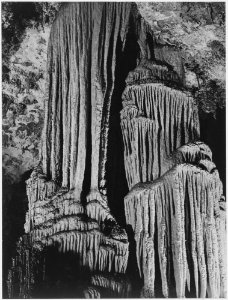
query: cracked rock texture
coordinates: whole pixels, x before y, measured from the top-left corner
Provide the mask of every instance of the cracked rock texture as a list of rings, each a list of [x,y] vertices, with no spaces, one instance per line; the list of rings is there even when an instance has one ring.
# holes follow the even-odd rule
[[[194,91],[196,99],[199,103],[199,107],[204,111],[215,114],[217,106],[224,107],[225,103],[225,15],[224,2],[211,3],[209,2],[201,2],[193,3],[189,2],[181,3],[168,2],[160,3],[144,3],[137,3],[142,15],[150,25],[155,35],[161,37],[170,44],[178,46],[181,52],[184,62],[186,74],[186,82],[188,87]]]

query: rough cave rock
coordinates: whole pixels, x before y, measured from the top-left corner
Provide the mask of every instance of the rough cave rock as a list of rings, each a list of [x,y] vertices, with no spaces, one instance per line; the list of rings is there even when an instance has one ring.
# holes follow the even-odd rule
[[[9,297],[32,297],[37,282],[45,282],[49,248],[57,247],[58,251],[64,255],[71,252],[78,258],[80,267],[84,267],[91,275],[86,285],[82,288],[84,298],[98,298],[106,296],[127,297],[131,294],[131,284],[126,276],[129,258],[129,240],[125,228],[118,223],[116,214],[112,211],[109,197],[118,186],[118,179],[115,173],[109,175],[110,143],[112,137],[110,131],[113,105],[120,108],[122,94],[122,110],[117,108],[115,112],[120,115],[118,127],[122,130],[124,149],[120,155],[124,158],[125,174],[129,190],[125,194],[125,199],[115,198],[115,202],[124,202],[126,221],[132,227],[136,244],[137,267],[144,283],[141,293],[143,297],[156,297],[156,282],[160,276],[163,297],[172,296],[185,297],[186,289],[196,297],[225,297],[226,291],[225,232],[226,228],[222,185],[209,147],[200,141],[200,133],[197,104],[186,89],[183,62],[176,48],[154,37],[152,30],[139,14],[135,5],[131,3],[103,2],[63,4],[51,29],[48,51],[48,99],[45,103],[45,115],[40,162],[27,182],[28,209],[25,226],[26,235],[18,241],[17,255],[13,260],[8,277]],[[108,183],[110,176],[114,185]]]

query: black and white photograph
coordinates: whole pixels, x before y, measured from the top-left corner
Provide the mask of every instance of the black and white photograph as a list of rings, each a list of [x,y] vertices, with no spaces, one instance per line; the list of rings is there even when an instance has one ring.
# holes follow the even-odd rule
[[[2,80],[1,84],[2,106],[2,277],[2,299],[166,298],[227,298],[226,171],[226,1],[107,2],[1,1]]]

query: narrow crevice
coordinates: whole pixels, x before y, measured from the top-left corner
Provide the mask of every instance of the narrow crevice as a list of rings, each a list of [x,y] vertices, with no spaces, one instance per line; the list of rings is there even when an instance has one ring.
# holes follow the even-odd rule
[[[219,172],[221,180],[223,183],[224,194],[226,194],[226,156],[226,128],[225,123],[226,117],[226,113],[225,109],[217,108],[216,119],[212,114],[208,114],[201,111],[199,117],[200,115],[200,124],[201,140],[205,142],[210,148],[213,154],[213,160]]]
[[[109,206],[118,223],[123,226],[125,225],[124,198],[128,192],[128,188],[126,179],[124,163],[124,153],[123,140],[120,122],[120,112],[122,108],[122,94],[126,85],[125,80],[129,72],[136,67],[136,59],[138,55],[139,48],[135,37],[133,33],[130,32],[126,38],[126,43],[124,52],[122,52],[122,43],[119,36],[117,43],[117,47],[116,51],[117,55],[116,60],[117,62],[115,74],[115,85],[111,102],[108,141],[107,158],[106,169],[107,183],[107,194]]]
[[[196,296],[196,290],[194,278],[194,266],[192,256],[192,237],[191,222],[193,222],[193,220],[191,220],[191,211],[189,195],[188,186],[186,183],[185,188],[184,208],[185,214],[185,240],[186,254],[187,262],[189,270],[190,284],[190,291],[188,291],[187,285],[186,288],[186,292],[185,294],[186,298],[195,298]]]
[[[157,220],[157,216],[155,213],[154,228],[154,249],[155,257],[154,255],[155,267],[155,278],[154,287],[155,297],[158,298],[164,298],[162,291],[162,283],[161,274],[159,257],[158,242],[158,233]]]
[[[86,89],[87,98],[89,102],[86,106],[86,118],[87,122],[86,129],[87,129],[86,134],[86,155],[85,166],[84,177],[81,196],[81,201],[83,205],[86,205],[86,196],[89,194],[91,185],[91,175],[92,167],[91,169],[92,157],[92,143],[91,128],[92,124],[91,120],[92,116],[91,113],[92,101],[93,101],[91,93],[91,70],[92,58],[92,54],[91,52],[88,56],[88,60],[87,64],[88,64],[87,70],[87,74],[88,82]],[[89,48],[92,49],[91,44],[92,46],[92,41],[91,39]]]
[[[137,263],[136,254],[136,243],[134,237],[134,233],[132,228],[129,224],[128,226],[127,224],[126,229],[128,235],[129,247],[129,254],[128,265],[126,273],[129,277],[132,287],[132,291],[130,297],[135,298],[141,297],[140,296],[140,292],[143,286],[143,279],[141,278],[140,277]]]

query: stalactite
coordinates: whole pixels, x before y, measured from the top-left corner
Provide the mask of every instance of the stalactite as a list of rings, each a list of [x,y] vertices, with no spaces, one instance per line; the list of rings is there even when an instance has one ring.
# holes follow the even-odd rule
[[[108,142],[110,106],[112,101],[116,101],[114,93],[116,80],[116,70],[119,64],[117,60],[125,50],[126,42],[130,32],[135,43],[139,42],[142,53],[137,53],[139,49],[135,50],[135,58],[139,55],[150,57],[150,50],[145,36],[149,34],[152,38],[152,31],[146,23],[140,16],[135,5],[131,3],[110,3],[79,3],[63,4],[53,24],[50,35],[48,50],[48,98],[45,102],[45,115],[40,164],[33,172],[27,183],[27,192],[29,203],[29,208],[26,216],[25,231],[31,238],[34,247],[40,248],[57,245],[61,252],[72,251],[79,254],[82,265],[88,266],[92,270],[105,270],[123,273],[127,269],[128,253],[128,244],[126,231],[118,225],[110,210],[108,200],[106,182],[107,146]]]
[[[113,269],[117,272],[123,273],[126,270],[128,258],[128,245],[126,232],[118,226],[115,220],[108,211],[108,207],[102,209],[99,201],[97,207],[95,202],[89,202],[86,208],[79,202],[75,201],[75,192],[72,190],[54,188],[43,176],[36,174],[29,179],[27,183],[28,188],[27,190],[29,202],[29,209],[25,226],[26,233],[29,233],[34,243],[40,243],[44,246],[58,245],[60,251],[64,253],[68,251],[72,251],[80,255],[82,265],[88,266],[91,271],[96,269],[104,271],[105,270],[111,271]],[[113,221],[111,231],[107,234],[102,233],[101,228],[106,221]],[[103,212],[99,210],[103,209]],[[91,214],[92,218],[89,217]]]
[[[191,141],[197,140],[199,136],[199,124],[196,105],[192,97],[181,91],[175,90],[158,83],[148,83],[144,84],[127,86],[123,94],[123,104],[124,108],[121,112],[121,124],[125,149],[124,151],[126,172],[129,188],[132,188],[134,184],[153,180],[159,177],[170,169],[169,157],[175,149]]]
[[[110,107],[115,81],[115,71],[118,39],[124,48],[124,45],[128,30],[130,15],[134,14],[133,4],[129,3],[118,4],[117,3],[73,3],[69,5],[64,5],[52,27],[49,44],[48,55],[49,93],[50,104],[47,108],[49,122],[45,123],[42,157],[42,161],[44,172],[51,175],[54,180],[62,180],[62,185],[77,189],[80,197],[86,168],[86,157],[90,148],[91,154],[91,190],[99,192],[99,188],[105,188],[105,164],[107,153],[107,146],[109,115]],[[88,136],[89,130],[91,134],[91,142]],[[60,145],[61,143],[63,151],[61,153]]]
[[[107,187],[107,177],[110,108],[113,101],[119,101],[117,88],[124,89],[121,116],[126,177],[130,191],[125,200],[126,222],[132,226],[136,243],[136,256],[140,275],[144,278],[144,286],[141,292],[142,297],[154,297],[157,277],[154,266],[159,264],[163,295],[169,298],[171,278],[175,279],[176,296],[185,297],[187,285],[189,292],[194,281],[196,297],[226,297],[225,248],[224,244],[226,227],[221,183],[208,146],[199,141],[199,122],[197,106],[193,98],[185,89],[185,79],[183,62],[176,48],[155,38],[150,27],[140,16],[134,4],[111,2],[77,2],[63,5],[51,29],[48,51],[48,98],[45,102],[45,115],[40,164],[27,182],[28,210],[26,217],[25,230],[29,245],[21,248],[12,263],[8,279],[9,297],[19,296],[29,298],[37,268],[42,267],[40,272],[45,278],[45,263],[38,260],[34,263],[33,252],[57,247],[61,254],[72,253],[79,258],[80,266],[98,274],[91,276],[91,281],[84,291],[85,298],[100,298],[107,289],[114,295],[128,297],[130,285],[117,274],[113,276],[107,273],[126,273],[128,261],[128,238],[125,230],[119,226],[111,211]],[[135,70],[128,61],[121,66],[119,61],[133,51]],[[125,85],[118,77],[122,71],[129,72]],[[15,291],[16,278],[19,278],[19,292]],[[135,47],[127,50],[128,39]]]
[[[135,5],[131,3],[112,3],[75,3],[63,5],[51,29],[48,52],[48,72],[49,98],[46,107],[46,117],[42,144],[41,159],[43,172],[61,185],[77,191],[77,197],[81,197],[85,176],[90,176],[90,191],[87,196],[87,201],[98,200],[103,205],[107,205],[106,176],[107,150],[109,124],[110,106],[113,99],[116,80],[116,70],[119,63],[117,59],[124,50],[130,33],[138,44],[141,51],[136,50],[135,56],[141,57],[141,68],[148,69],[152,75],[164,80],[178,83],[180,79],[179,73],[171,70],[177,66],[172,64],[174,58],[173,49],[166,45],[162,44],[154,38],[152,30],[140,15]],[[148,65],[148,61],[155,54],[163,64],[162,68],[159,64]],[[163,49],[163,57],[151,48],[150,40],[154,42],[154,47]],[[90,174],[86,174],[91,163]],[[127,82],[131,79],[128,77]]]
[[[215,208],[216,219],[215,220],[216,224],[216,228],[218,240],[219,254],[218,252],[219,258],[220,277],[221,293],[221,297],[225,298],[227,294],[226,273],[227,259],[226,261],[227,246],[226,225],[226,211],[224,197],[222,196],[219,202],[219,207]]]
[[[211,174],[207,171],[203,170],[198,167],[187,164],[181,164],[169,171],[162,177],[156,181],[149,183],[138,183],[125,198],[125,207],[127,223],[131,224],[135,233],[135,237],[137,245],[137,252],[138,262],[140,270],[145,269],[150,265],[151,270],[154,270],[154,258],[149,265],[144,250],[147,256],[157,248],[159,255],[160,272],[161,272],[163,295],[168,297],[168,281],[167,263],[170,263],[167,254],[171,250],[176,286],[176,292],[178,297],[184,297],[187,281],[191,280],[195,281],[196,296],[203,298],[206,296],[206,291],[209,297],[216,298],[223,295],[224,286],[220,285],[220,281],[224,274],[223,267],[219,261],[219,256],[222,257],[221,252],[225,248],[218,245],[218,238],[216,230],[215,202],[217,206],[222,194],[222,185],[216,170]],[[190,258],[194,263],[194,277],[190,276],[188,262]],[[158,244],[154,246],[154,226],[157,218],[157,226]],[[190,253],[191,257],[187,259],[186,240],[192,250]],[[148,281],[147,273],[144,273],[145,281]],[[199,273],[200,285],[198,288],[198,274]],[[185,210],[186,205],[189,210],[187,214]],[[147,246],[147,240],[150,241],[150,247]],[[150,278],[149,282],[153,284],[154,280]],[[190,228],[186,228],[186,224],[190,224]],[[153,286],[151,286],[151,291],[153,295]],[[153,245],[154,250],[150,249]]]
[[[155,254],[158,254],[163,297],[170,297],[171,278],[175,278],[176,297],[185,297],[187,287],[188,291],[193,294],[191,281],[195,282],[195,296],[203,298],[207,296],[212,298],[223,297],[226,293],[224,278],[226,278],[224,256],[225,245],[221,241],[221,231],[224,235],[224,222],[220,221],[222,212],[219,208],[219,201],[222,195],[222,186],[216,167],[212,161],[212,153],[208,146],[199,141],[199,124],[197,107],[193,98],[184,89],[184,79],[178,83],[178,79],[182,72],[182,65],[179,58],[174,56],[174,52],[168,53],[165,48],[160,54],[155,46],[154,60],[142,59],[134,70],[130,72],[126,80],[127,86],[122,94],[123,108],[121,112],[121,124],[124,146],[124,155],[126,175],[130,192],[125,198],[125,212],[127,223],[132,226],[136,243],[136,254],[139,272],[144,279],[144,285],[141,293],[142,297],[155,297],[155,283],[159,276],[155,272]],[[162,63],[163,58],[168,56],[167,60],[179,62],[173,69]]]
[[[115,297],[129,297],[129,295],[131,288],[130,283],[122,276],[121,276],[118,274],[111,275],[107,274],[108,275],[102,274],[96,274],[91,277],[91,284],[94,286],[101,287],[112,291],[113,294],[117,296]]]

